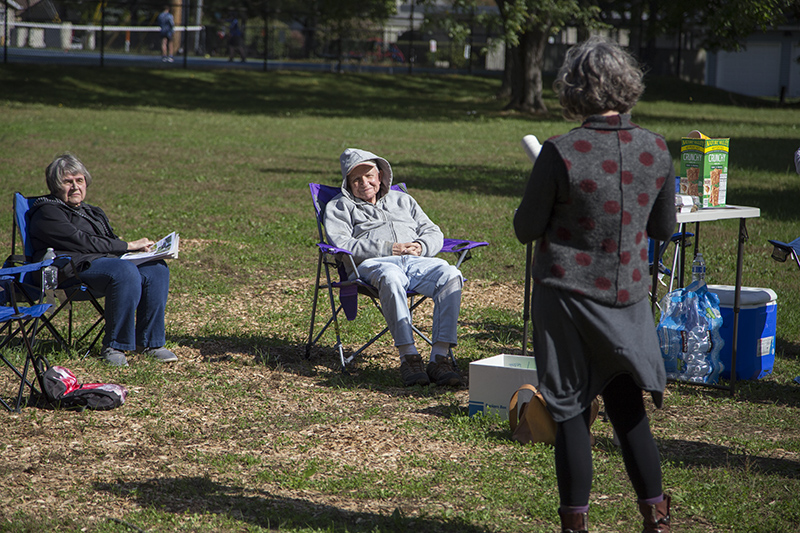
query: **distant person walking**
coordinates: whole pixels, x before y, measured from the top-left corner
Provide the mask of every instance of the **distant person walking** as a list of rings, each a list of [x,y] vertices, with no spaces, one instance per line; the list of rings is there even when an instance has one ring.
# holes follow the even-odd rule
[[[246,53],[244,43],[244,33],[239,20],[234,13],[231,13],[228,20],[229,24],[229,39],[228,44],[229,58],[229,62],[233,62],[235,53],[238,51],[242,62],[246,62]]]
[[[160,29],[162,56],[162,62],[174,62],[173,55],[173,39],[175,23],[173,15],[171,14],[169,5],[165,5],[162,12],[158,15],[157,20]]]
[[[798,148],[794,155],[794,159],[797,173],[800,174],[800,148]]]

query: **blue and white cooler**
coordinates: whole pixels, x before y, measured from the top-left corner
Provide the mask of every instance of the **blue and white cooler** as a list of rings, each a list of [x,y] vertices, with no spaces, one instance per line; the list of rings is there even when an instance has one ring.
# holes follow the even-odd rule
[[[775,354],[777,303],[776,292],[767,288],[741,287],[736,372],[736,380],[757,380],[771,373],[773,369]],[[708,289],[720,298],[720,310],[724,322],[719,332],[725,343],[720,354],[720,358],[725,367],[721,375],[722,379],[730,379],[733,338],[733,328],[735,287],[726,285],[708,285]]]

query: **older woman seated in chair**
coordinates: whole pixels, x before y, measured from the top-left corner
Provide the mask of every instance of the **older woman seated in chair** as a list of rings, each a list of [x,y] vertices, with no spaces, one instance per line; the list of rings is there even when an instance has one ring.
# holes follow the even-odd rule
[[[64,154],[55,158],[46,170],[46,181],[50,194],[37,199],[32,206],[29,215],[29,232],[35,260],[40,260],[51,247],[57,255],[70,256],[81,280],[97,295],[105,296],[105,334],[100,357],[113,366],[128,366],[126,351],[136,350],[161,362],[177,361],[176,355],[165,347],[165,310],[169,287],[169,269],[164,261],[152,261],[137,265],[119,257],[130,251],[147,251],[154,242],[146,237],[130,242],[120,239],[114,232],[103,210],[84,202],[92,177],[81,161],[72,154]],[[59,275],[61,287],[77,282],[74,276],[68,277],[63,270]]]

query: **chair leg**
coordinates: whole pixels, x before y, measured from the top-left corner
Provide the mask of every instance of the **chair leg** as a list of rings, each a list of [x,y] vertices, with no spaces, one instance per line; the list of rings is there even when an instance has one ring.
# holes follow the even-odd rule
[[[305,355],[307,359],[310,357],[310,350],[313,343],[313,334],[315,323],[316,313],[319,291],[319,282],[321,273],[322,261],[322,254],[319,255],[317,273],[314,290],[314,296],[312,302],[312,309],[311,316],[308,339],[305,350]]]
[[[452,348],[448,348],[448,355],[452,363],[455,370],[458,370],[458,366],[457,361],[452,350]]]
[[[20,413],[26,384],[30,390],[32,396],[35,391],[34,381],[38,382],[42,395],[44,392],[44,378],[43,374],[46,369],[42,367],[42,362],[49,367],[49,363],[42,357],[37,358],[34,354],[33,349],[33,339],[29,338],[28,334],[30,330],[26,331],[24,324],[20,320],[19,326],[26,351],[26,357],[21,377],[19,390],[17,396],[14,412]],[[28,381],[27,376],[29,366],[34,373],[34,377],[32,381]]]
[[[86,359],[89,355],[99,339],[103,335],[104,331],[102,327],[95,336],[93,340],[88,347],[83,356],[82,359]],[[94,329],[94,326],[89,330]]]

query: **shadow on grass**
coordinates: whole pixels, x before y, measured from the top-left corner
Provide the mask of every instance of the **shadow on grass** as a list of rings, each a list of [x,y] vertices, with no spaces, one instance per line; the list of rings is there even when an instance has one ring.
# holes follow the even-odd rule
[[[370,360],[369,356],[363,355],[356,359],[342,372],[338,351],[333,346],[313,345],[308,358],[305,354],[306,345],[287,338],[275,337],[210,335],[212,336],[188,336],[167,339],[185,346],[190,346],[198,350],[204,363],[213,364],[224,363],[233,360],[233,354],[250,358],[253,364],[264,366],[272,370],[316,379],[319,386],[340,389],[367,389],[380,391],[392,397],[437,397],[452,392],[453,388],[432,386],[428,387],[403,387],[397,366],[384,367]],[[462,376],[467,376],[466,361],[460,368]],[[347,348],[345,354],[349,355]]]
[[[438,386],[434,384],[423,386],[417,385],[409,387],[403,386],[399,370],[399,360],[388,367],[372,363],[366,359],[354,360],[343,373],[339,367],[324,375],[319,375],[318,385],[337,389],[341,388],[350,389],[367,389],[379,392],[393,398],[413,397],[418,398],[443,398],[458,390],[466,390],[468,371],[465,363],[459,365],[459,372],[466,383],[460,387]],[[453,410],[458,408],[447,403],[443,403],[431,411],[425,409],[417,412],[432,414],[446,418],[458,413]],[[331,359],[324,360],[338,362],[338,354],[331,349]],[[323,349],[319,354],[326,353]],[[397,357],[392,355],[393,361]]]
[[[512,324],[506,322],[490,320],[462,320],[460,323],[464,329],[468,329],[470,333],[463,333],[459,336],[465,339],[469,338],[480,344],[490,343],[494,346],[498,346],[497,354],[502,353],[514,355],[522,355],[522,349],[524,332],[523,328],[516,322]],[[528,339],[529,345],[532,341],[533,330],[531,325],[528,332]]]
[[[144,106],[159,106],[181,110],[200,110],[247,115],[346,117],[370,115],[403,120],[448,121],[457,120],[470,121],[483,116],[501,117],[514,120],[560,120],[560,112],[551,88],[552,76],[545,79],[545,96],[551,108],[546,116],[530,116],[502,111],[505,102],[495,97],[500,87],[500,79],[471,76],[443,75],[342,74],[294,71],[273,71],[266,73],[231,69],[219,70],[177,70],[126,68],[103,68],[74,66],[9,64],[0,69],[0,99],[23,104],[40,104],[79,108],[130,108]],[[665,77],[648,77],[644,101],[725,105],[754,108],[794,108],[795,104],[780,106],[773,101],[732,94],[722,90]]]
[[[793,360],[800,360],[800,344],[779,335],[776,338],[776,354],[781,354],[782,357]]]
[[[94,490],[109,493],[121,498],[134,500],[139,506],[163,513],[186,514],[216,514],[234,521],[244,522],[273,531],[296,528],[310,528],[334,532],[372,532],[376,531],[405,533],[409,531],[426,532],[481,533],[489,530],[466,523],[460,520],[444,521],[432,518],[420,518],[408,517],[398,508],[386,515],[370,512],[349,511],[327,504],[316,503],[309,500],[275,495],[263,490],[224,485],[203,477],[177,478],[173,477],[131,482],[94,483]]]
[[[658,439],[659,447],[663,461],[686,467],[704,467],[717,468],[732,471],[738,470],[747,473],[755,472],[767,475],[778,475],[784,478],[796,479],[800,478],[800,463],[792,460],[757,456],[726,446],[722,446],[705,442],[698,442],[675,439]]]
[[[798,394],[800,387],[794,383],[784,384],[769,380],[747,380],[737,379],[735,389],[735,401],[755,404],[764,404],[771,405],[778,404],[790,407],[800,407],[800,395]],[[730,391],[701,385],[682,382],[670,382],[668,386],[672,393],[688,397],[721,400],[730,398]],[[723,380],[720,385],[729,385],[728,380]]]
[[[779,138],[745,137],[738,136],[730,139],[730,147],[729,162],[731,166],[729,177],[729,185],[734,187],[734,194],[738,196],[741,191],[737,186],[737,177],[754,170],[780,174],[788,174],[792,181],[796,181],[797,177],[793,159],[793,155],[798,146],[798,138]],[[667,142],[670,153],[677,159],[680,154],[681,140],[671,140]],[[648,127],[658,132],[659,118],[648,120]],[[747,205],[761,205],[769,208],[769,204],[747,204],[737,199],[737,203]],[[675,171],[681,170],[676,166]]]
[[[200,110],[247,115],[346,117],[377,115],[382,117],[406,120],[474,120],[477,114],[497,113],[502,105],[493,98],[499,85],[496,80],[473,77],[459,77],[458,85],[453,85],[452,76],[432,76],[396,77],[391,75],[290,72],[259,73],[233,70],[169,71],[158,69],[108,68],[19,65],[4,65],[0,72],[0,99],[25,104],[41,104],[79,108],[123,108],[145,106],[159,106],[181,110]],[[459,94],[453,95],[454,86],[458,88]]]
[[[759,207],[761,217],[779,221],[794,222],[800,220],[800,213],[798,213],[797,206],[800,201],[800,186],[793,189],[757,188],[749,187],[745,188],[737,188],[734,193],[734,201],[728,201],[733,204]],[[796,235],[765,235],[764,238],[784,241],[796,238],[800,233]]]
[[[699,104],[712,104],[724,106],[751,108],[797,108],[800,103],[780,104],[776,101],[733,93],[719,88],[693,83],[668,76],[645,76],[646,88],[642,101],[655,102],[669,102]]]
[[[273,370],[278,370],[311,378],[319,373],[313,366],[313,361],[305,357],[305,345],[285,337],[267,337],[255,335],[198,335],[167,339],[180,345],[198,349],[203,362],[213,364],[233,360],[233,354],[248,358],[255,364],[262,365]]]

